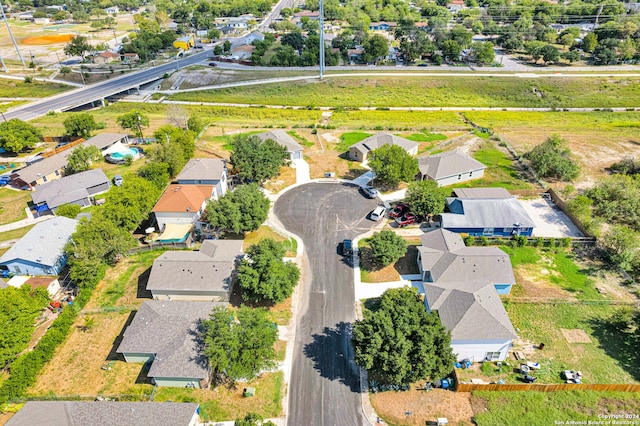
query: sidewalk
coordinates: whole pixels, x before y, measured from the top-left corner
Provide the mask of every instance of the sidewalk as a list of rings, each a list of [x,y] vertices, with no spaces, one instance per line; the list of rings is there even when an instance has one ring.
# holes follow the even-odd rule
[[[0,225],[0,233],[10,231],[32,225],[55,217],[54,215],[50,215],[42,216],[34,219],[29,210],[28,214],[28,218],[24,219],[4,225]]]

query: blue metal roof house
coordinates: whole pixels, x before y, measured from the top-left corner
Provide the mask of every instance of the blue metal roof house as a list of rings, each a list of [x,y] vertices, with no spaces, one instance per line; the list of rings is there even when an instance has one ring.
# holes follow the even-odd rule
[[[4,254],[0,259],[0,266],[4,266],[11,272],[22,275],[58,275],[67,263],[64,248],[76,229],[79,221],[60,216],[37,224]]]
[[[446,199],[446,212],[441,215],[441,227],[452,232],[468,234],[474,236],[499,236],[508,237],[518,235],[531,236],[535,225],[532,219],[516,198],[512,196],[508,198],[456,198],[452,197]]]

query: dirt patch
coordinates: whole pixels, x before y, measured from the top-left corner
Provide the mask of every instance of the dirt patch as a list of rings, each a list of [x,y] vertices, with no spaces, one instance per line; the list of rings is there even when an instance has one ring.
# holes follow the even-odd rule
[[[296,170],[288,166],[286,166],[281,168],[279,175],[272,179],[264,183],[264,188],[273,193],[277,193],[287,187],[292,185],[296,183]]]
[[[525,298],[533,300],[558,299],[562,299],[575,301],[577,298],[567,291],[560,288],[543,277],[551,273],[542,265],[520,265],[513,269],[517,284],[515,285],[513,299]],[[540,276],[540,280],[535,278]]]
[[[417,246],[413,245],[409,245],[406,254],[394,264],[383,267],[379,267],[373,260],[370,247],[364,247],[359,250],[360,256],[360,263],[362,270],[366,272],[366,282],[382,282],[397,281],[401,279],[400,275],[419,274],[420,272],[415,260],[417,257]]]
[[[55,34],[57,35],[35,36],[27,37],[21,40],[22,43],[28,45],[43,45],[61,43],[65,43],[71,40],[75,36],[72,34]]]
[[[568,343],[591,343],[591,339],[585,331],[581,329],[564,329],[560,328],[561,331]]]
[[[422,390],[413,389],[405,392],[383,392],[370,395],[371,402],[377,414],[388,423],[398,425],[416,425],[435,424],[437,418],[446,417],[450,424],[465,425],[471,425],[474,412],[471,405],[471,393],[453,392],[439,389],[435,389],[427,392]]]

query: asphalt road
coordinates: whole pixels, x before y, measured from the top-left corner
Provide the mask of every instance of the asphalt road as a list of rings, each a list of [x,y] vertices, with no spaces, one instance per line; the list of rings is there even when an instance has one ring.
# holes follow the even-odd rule
[[[307,425],[332,425],[347,426],[368,424],[362,412],[359,369],[354,363],[350,339],[350,329],[355,317],[353,272],[351,263],[337,254],[337,244],[345,238],[352,238],[369,230],[375,223],[366,219],[366,215],[377,205],[377,201],[364,198],[355,187],[336,183],[313,183],[298,187],[286,193],[275,202],[274,212],[285,228],[303,239],[305,248],[306,272],[301,284],[299,305],[297,311],[297,326],[289,393],[288,424],[292,426]]]
[[[22,120],[27,120],[42,116],[53,110],[62,110],[80,106],[92,101],[97,100],[142,84],[161,78],[163,74],[172,72],[180,68],[204,61],[210,55],[210,51],[206,50],[179,60],[115,78],[50,97],[14,109],[4,114],[7,120],[14,118],[18,118]]]

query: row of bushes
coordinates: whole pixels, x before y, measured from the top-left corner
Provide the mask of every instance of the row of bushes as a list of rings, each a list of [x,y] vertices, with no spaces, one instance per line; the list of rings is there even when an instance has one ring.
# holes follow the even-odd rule
[[[75,300],[73,307],[67,306],[54,321],[52,325],[33,350],[22,355],[11,364],[10,369],[10,377],[0,385],[0,404],[4,404],[23,395],[27,388],[33,384],[44,365],[51,359],[57,346],[65,340],[78,313],[88,301],[93,291],[87,288],[81,292]]]
[[[505,238],[494,239],[492,240],[485,236],[475,237],[477,236],[466,236],[463,239],[466,246],[470,246],[477,245],[481,246],[496,245],[504,245],[509,244],[514,247],[521,247],[529,245],[535,247],[547,247],[551,248],[562,247],[570,247],[572,242],[572,238],[555,238],[533,237],[530,241],[528,236],[514,236],[509,239]]]

